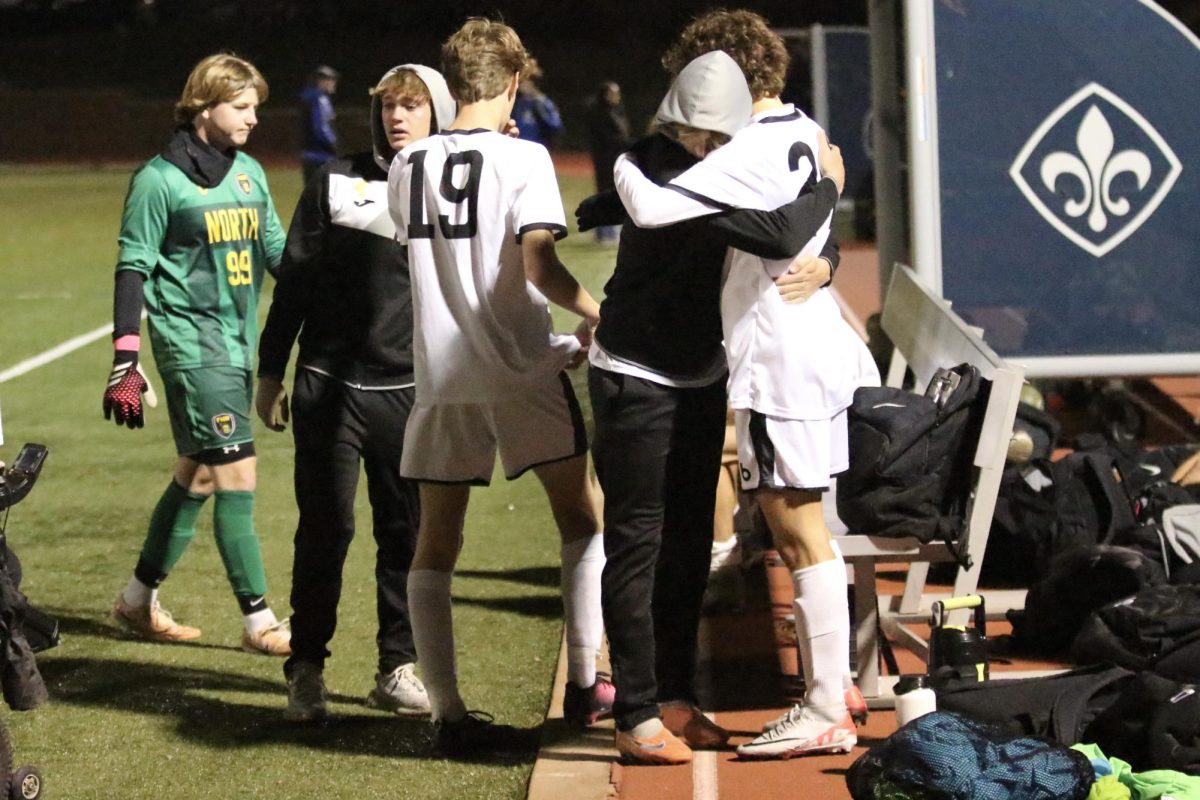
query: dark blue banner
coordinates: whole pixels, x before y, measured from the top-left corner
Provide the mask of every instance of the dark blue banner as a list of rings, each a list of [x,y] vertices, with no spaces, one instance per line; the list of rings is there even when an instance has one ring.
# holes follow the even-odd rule
[[[845,198],[856,201],[868,201],[874,197],[873,168],[871,157],[871,105],[869,36],[866,29],[828,28],[824,30],[828,93],[828,121],[827,132],[831,141],[840,147],[846,169]]]
[[[1004,355],[1055,356],[1200,352],[1200,42],[1154,3],[1129,0],[939,0],[934,3],[940,176],[943,292],[962,316],[984,327],[992,344]]]

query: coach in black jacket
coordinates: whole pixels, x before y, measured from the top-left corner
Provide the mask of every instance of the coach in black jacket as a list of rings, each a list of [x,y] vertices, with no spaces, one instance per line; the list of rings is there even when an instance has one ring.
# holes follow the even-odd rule
[[[291,593],[293,655],[285,664],[289,695],[287,718],[302,721],[326,716],[323,666],[335,628],[343,565],[354,530],[354,503],[360,465],[364,461],[377,546],[378,674],[367,704],[402,714],[428,713],[428,699],[413,670],[416,657],[407,602],[407,577],[415,546],[419,511],[417,483],[400,478],[399,469],[404,430],[414,399],[412,353],[413,315],[405,250],[396,242],[387,204],[387,171],[395,151],[451,123],[456,109],[441,75],[426,66],[407,64],[387,72],[372,92],[371,130],[375,149],[327,162],[306,186],[295,212],[259,352],[257,412],[269,429],[283,431],[288,417],[288,399],[282,381],[296,335],[300,344],[291,405],[295,443],[295,492],[299,513]]]
[[[630,746],[664,726],[692,748],[721,748],[730,736],[696,709],[695,668],[701,605],[709,570],[717,477],[725,427],[727,373],[720,314],[722,274],[727,248],[734,247],[765,258],[790,258],[808,242],[837,203],[837,189],[831,180],[801,194],[794,202],[773,211],[728,210],[661,228],[641,229],[632,224],[613,192],[588,197],[577,211],[581,229],[623,222],[614,273],[606,285],[599,326],[590,352],[589,389],[595,421],[593,460],[604,495],[606,565],[601,590],[616,692],[614,708],[620,753],[636,761],[664,762],[650,746]],[[697,155],[661,131],[635,144],[629,153],[648,176],[662,186],[697,162]],[[733,69],[726,103],[711,81],[702,85],[714,100],[706,120],[713,130],[730,136],[750,119],[750,97],[740,72]],[[688,118],[665,117],[666,100],[659,112],[660,131],[673,124],[693,125]],[[831,242],[822,253],[833,271],[838,261],[837,246]],[[680,102],[679,106],[696,113],[705,110],[699,103]],[[723,128],[714,126],[718,108],[724,111]]]

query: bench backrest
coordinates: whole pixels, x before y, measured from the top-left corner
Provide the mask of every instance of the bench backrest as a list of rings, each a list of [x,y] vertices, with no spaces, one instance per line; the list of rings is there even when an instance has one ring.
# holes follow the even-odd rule
[[[934,294],[908,266],[896,265],[882,313],[881,324],[903,358],[894,357],[887,382],[897,386],[906,366],[912,370],[919,390],[923,391],[938,368],[950,367],[966,362],[978,368],[983,376],[993,383],[975,460],[976,466],[1002,471],[1023,379],[1023,371],[1020,366],[1006,361],[987,345],[981,335],[952,310],[950,302]],[[988,509],[989,524],[992,509]]]

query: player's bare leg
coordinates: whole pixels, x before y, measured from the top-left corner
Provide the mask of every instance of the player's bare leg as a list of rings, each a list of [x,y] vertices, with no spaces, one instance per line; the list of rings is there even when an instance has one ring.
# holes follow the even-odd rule
[[[597,678],[595,662],[603,638],[603,623],[600,588],[605,559],[597,490],[589,474],[586,454],[537,467],[533,470],[545,488],[562,540],[561,557],[561,580],[568,651],[568,680],[564,702],[564,717],[572,724],[587,725],[609,712],[616,694],[610,682],[603,678]]]
[[[451,580],[461,546],[464,523],[470,492],[469,486],[420,483],[421,511],[417,544],[408,580],[408,599],[411,612],[414,641],[435,720],[458,721],[466,715],[466,707],[458,690],[451,604]]]
[[[795,595],[794,607],[797,636],[803,661],[806,692],[803,705],[793,709],[770,730],[738,750],[740,756],[750,758],[785,758],[809,752],[848,752],[857,740],[854,725],[849,716],[845,696],[849,665],[849,617],[845,566],[826,524],[819,492],[789,489],[759,489],[755,497],[770,528],[776,548],[792,575]]]

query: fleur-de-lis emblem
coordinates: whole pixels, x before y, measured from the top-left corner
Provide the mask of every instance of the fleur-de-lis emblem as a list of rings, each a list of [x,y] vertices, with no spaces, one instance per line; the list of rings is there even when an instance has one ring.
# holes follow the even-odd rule
[[[1150,123],[1130,105],[1105,88],[1093,82],[1066,100],[1038,127],[1015,160],[1009,174],[1036,210],[1063,235],[1094,256],[1103,256],[1135,232],[1158,207],[1182,171],[1178,158]]]
[[[1078,179],[1083,190],[1081,198],[1068,200],[1064,206],[1065,213],[1073,217],[1079,217],[1090,208],[1087,218],[1088,226],[1098,234],[1108,226],[1107,212],[1115,216],[1124,216],[1130,211],[1130,202],[1124,197],[1115,199],[1110,195],[1113,178],[1122,172],[1130,172],[1136,177],[1138,190],[1143,190],[1152,172],[1150,160],[1142,151],[1126,150],[1113,156],[1114,138],[1111,127],[1097,106],[1092,105],[1086,113],[1077,133],[1077,146],[1082,159],[1074,154],[1059,151],[1049,154],[1041,163],[1041,178],[1046,188],[1053,192],[1060,176],[1069,175]]]

